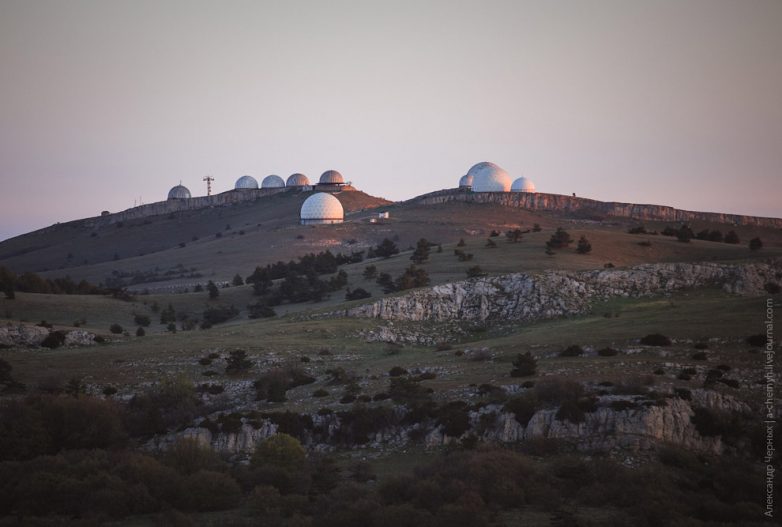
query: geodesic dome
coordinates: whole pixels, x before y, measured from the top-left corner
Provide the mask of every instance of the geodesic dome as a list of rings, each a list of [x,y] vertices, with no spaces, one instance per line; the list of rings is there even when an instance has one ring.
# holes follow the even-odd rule
[[[344,211],[340,202],[334,195],[326,193],[316,193],[306,199],[302,205],[300,213],[300,218],[301,224],[325,224],[342,223],[344,218]]]
[[[511,178],[502,168],[491,162],[480,162],[469,169],[467,176],[472,176],[472,192],[508,192],[511,187]]]
[[[535,193],[536,189],[534,183],[529,179],[525,177],[520,177],[513,181],[511,188],[511,192],[520,192]]]
[[[472,176],[468,174],[461,177],[459,181],[459,188],[471,188],[473,183],[473,176]]]
[[[276,175],[270,175],[266,177],[262,180],[261,188],[281,188],[285,187],[285,181],[280,177]]]
[[[257,180],[253,177],[248,175],[244,175],[237,180],[235,184],[235,189],[258,189],[259,187]]]
[[[175,186],[169,191],[168,196],[168,200],[177,199],[187,199],[191,198],[191,193],[187,188],[180,184],[180,185]]]
[[[286,185],[288,187],[298,187],[309,186],[310,182],[306,175],[299,173],[295,173],[287,178]]]
[[[345,182],[343,176],[338,172],[334,170],[328,170],[321,175],[319,181],[320,184],[344,184]]]

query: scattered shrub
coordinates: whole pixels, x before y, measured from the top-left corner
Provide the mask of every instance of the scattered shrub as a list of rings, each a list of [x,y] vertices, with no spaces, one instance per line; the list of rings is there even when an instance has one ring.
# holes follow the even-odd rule
[[[513,368],[510,373],[511,377],[524,377],[536,375],[537,365],[537,360],[532,356],[530,352],[519,353],[513,361]]]
[[[583,355],[584,351],[579,345],[571,345],[560,352],[560,357],[575,357]]]
[[[671,339],[659,333],[655,333],[644,336],[640,341],[641,345],[654,346],[668,346],[672,345]]]
[[[598,350],[597,351],[597,355],[605,357],[609,357],[618,355],[618,350],[609,347],[605,347]]]

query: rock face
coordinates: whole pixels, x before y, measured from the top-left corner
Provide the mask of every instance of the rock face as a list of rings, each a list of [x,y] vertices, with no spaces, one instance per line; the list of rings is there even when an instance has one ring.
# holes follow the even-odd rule
[[[601,398],[595,411],[585,414],[583,422],[577,423],[556,419],[557,409],[542,409],[536,412],[525,426],[520,424],[512,413],[504,412],[501,405],[488,405],[469,413],[470,428],[461,437],[473,434],[487,441],[514,443],[540,439],[555,439],[569,443],[584,451],[600,451],[623,450],[636,452],[653,449],[664,443],[678,446],[692,451],[716,454],[723,452],[721,437],[701,437],[692,421],[693,405],[707,407],[714,410],[746,412],[750,410],[744,403],[712,391],[695,390],[692,403],[678,398],[667,399],[664,404],[651,405],[637,404],[630,408],[621,410],[611,408],[608,404],[623,397],[609,396]],[[389,426],[372,434],[368,442],[360,445],[344,445],[338,441],[341,419],[335,415],[323,416],[314,413],[311,417],[314,429],[321,430],[317,440],[308,432],[302,442],[313,450],[328,450],[340,447],[402,448],[413,442],[412,436],[422,437],[426,447],[433,448],[459,441],[460,438],[444,435],[442,428],[431,422]],[[180,439],[192,439],[224,455],[242,457],[250,456],[257,445],[267,438],[277,433],[277,425],[263,418],[254,424],[244,423],[238,431],[229,433],[213,433],[206,428],[192,427],[179,432],[155,438],[145,446],[151,450],[165,450]],[[400,422],[405,413],[404,407],[396,407]]]
[[[618,296],[631,297],[646,296],[684,289],[718,285],[729,293],[749,295],[762,294],[765,283],[776,280],[776,274],[782,270],[782,261],[777,260],[770,263],[735,265],[708,263],[693,264],[687,263],[647,264],[624,270],[614,269],[587,271],[545,271],[539,274],[517,273],[492,277],[476,278],[422,289],[333,313],[338,316],[365,317],[404,321],[498,321],[543,319],[586,313],[592,302]]]
[[[0,328],[0,347],[39,347],[50,333],[50,330],[44,327],[21,324],[17,325],[10,325]],[[64,346],[74,347],[91,345],[95,345],[95,334],[82,330],[71,330],[64,333]]]
[[[4,327],[0,327],[0,346],[7,347],[38,347],[49,334],[49,330],[43,327],[20,324],[18,325],[11,325]]]
[[[449,189],[426,194],[409,200],[409,203],[424,204],[435,204],[456,201],[499,204],[498,205],[536,210],[556,211],[587,218],[603,218],[607,217],[624,218],[642,221],[667,221],[679,223],[699,221],[763,227],[782,228],[782,219],[707,212],[686,211],[667,206],[613,202],[605,202],[572,196],[540,193],[502,192],[487,192],[477,193],[456,189]]]
[[[666,406],[642,406],[625,410],[615,410],[608,407],[600,407],[595,412],[585,414],[584,423],[556,420],[556,410],[542,410],[535,413],[526,426],[522,426],[511,413],[499,413],[495,426],[483,434],[485,439],[508,443],[544,438],[564,440],[573,444],[580,450],[603,451],[618,449],[634,451],[649,450],[661,443],[673,444],[689,450],[718,454],[723,450],[720,437],[701,437],[689,419],[694,413],[690,404],[680,399],[671,399]],[[439,430],[435,430],[426,440],[431,447],[443,438]],[[480,416],[477,412],[472,418],[476,422]]]

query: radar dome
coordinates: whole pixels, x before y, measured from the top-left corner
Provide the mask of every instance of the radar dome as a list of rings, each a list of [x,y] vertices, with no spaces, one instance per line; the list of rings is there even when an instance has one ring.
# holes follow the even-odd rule
[[[511,178],[502,168],[490,162],[480,162],[472,167],[468,172],[467,176],[472,176],[472,191],[477,192],[509,192],[511,185]]]
[[[181,199],[187,199],[191,198],[191,193],[187,188],[180,184],[180,185],[175,186],[169,191],[168,196],[168,200]]]
[[[235,189],[258,189],[259,186],[257,180],[253,177],[248,175],[244,175],[237,180],[235,184]]]
[[[266,177],[262,180],[261,188],[281,188],[285,187],[285,181],[280,177],[276,175],[270,175]]]
[[[461,177],[459,181],[459,188],[471,188],[473,183],[473,176],[468,174]]]
[[[326,193],[316,193],[306,199],[302,205],[300,215],[301,224],[329,224],[342,223],[344,218],[344,211],[340,202],[334,195]]]
[[[537,192],[534,183],[529,179],[525,177],[518,177],[513,183],[511,187],[511,192],[521,192],[532,193]]]
[[[328,170],[321,175],[319,182],[321,184],[344,184],[344,179],[342,175],[338,172],[334,170]]]
[[[286,187],[298,187],[309,186],[310,182],[306,175],[299,173],[295,173],[288,177],[286,183]]]

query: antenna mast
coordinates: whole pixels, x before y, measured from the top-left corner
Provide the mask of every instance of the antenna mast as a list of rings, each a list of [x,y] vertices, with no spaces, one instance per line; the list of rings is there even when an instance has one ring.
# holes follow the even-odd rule
[[[206,181],[207,185],[207,195],[210,196],[211,194],[211,182],[215,179],[211,176],[207,176],[203,178],[203,181]]]

